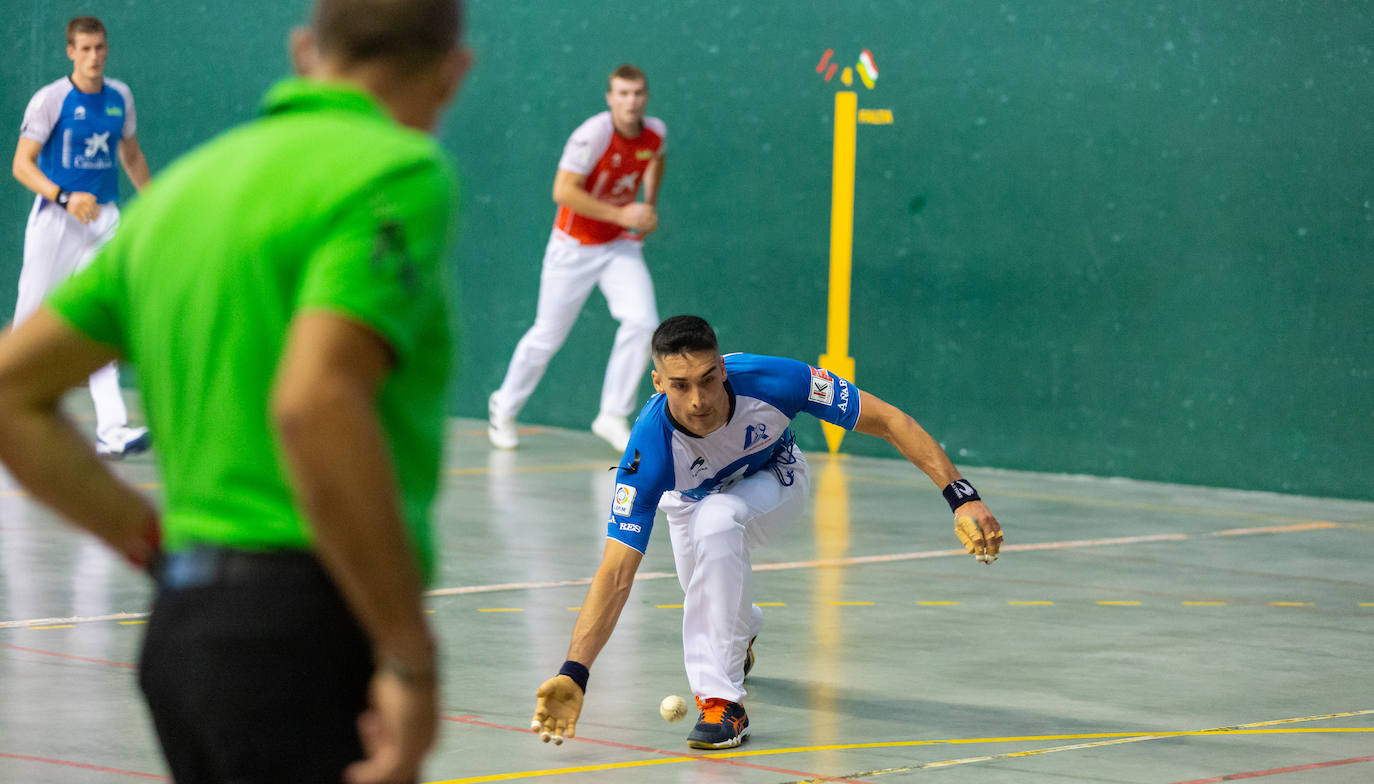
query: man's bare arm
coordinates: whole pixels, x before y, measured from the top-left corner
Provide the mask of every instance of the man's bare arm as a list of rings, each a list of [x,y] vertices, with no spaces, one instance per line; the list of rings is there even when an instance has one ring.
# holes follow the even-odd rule
[[[115,349],[87,338],[44,306],[17,329],[0,337],[0,444],[0,459],[35,498],[77,525],[95,534],[136,565],[146,565],[156,549],[157,515],[151,502],[117,477],[96,457],[90,443],[59,410],[64,392],[85,381],[89,374],[117,357]]]
[[[119,141],[118,152],[121,164],[130,180],[138,191],[142,191],[147,185],[151,178],[149,166],[138,142],[136,136],[131,136]]]

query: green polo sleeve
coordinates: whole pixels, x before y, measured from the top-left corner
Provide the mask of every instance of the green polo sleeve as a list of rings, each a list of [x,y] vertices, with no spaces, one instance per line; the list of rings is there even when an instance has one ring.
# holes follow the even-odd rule
[[[91,265],[56,288],[44,303],[69,324],[92,340],[113,346],[123,352],[125,348],[117,259],[118,246],[112,242],[105,246]]]
[[[329,310],[362,322],[386,340],[402,363],[416,350],[417,336],[423,333],[423,321],[434,317],[433,299],[443,296],[445,252],[452,232],[456,208],[455,184],[451,172],[440,159],[420,160],[384,175],[342,205],[321,242],[316,245],[306,263],[296,310]]]

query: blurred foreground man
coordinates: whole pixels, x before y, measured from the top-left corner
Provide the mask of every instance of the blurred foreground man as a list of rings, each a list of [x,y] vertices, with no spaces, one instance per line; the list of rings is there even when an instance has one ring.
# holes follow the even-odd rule
[[[439,473],[451,342],[443,271],[455,216],[455,177],[429,132],[470,65],[460,42],[461,14],[458,0],[318,0],[310,27],[291,36],[299,78],[282,81],[265,95],[262,118],[222,135],[174,163],[129,211],[120,231],[95,259],[0,345],[0,458],[34,495],[156,576],[158,590],[140,662],[139,678],[174,778],[180,782],[413,782],[436,732],[437,678],[435,646],[420,600],[434,560],[429,515]],[[136,363],[166,492],[163,512],[110,472],[57,409],[63,392],[117,357]]]

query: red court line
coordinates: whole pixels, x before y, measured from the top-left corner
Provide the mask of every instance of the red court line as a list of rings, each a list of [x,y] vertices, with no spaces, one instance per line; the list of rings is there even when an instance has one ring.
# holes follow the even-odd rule
[[[28,648],[4,643],[0,643],[0,648],[20,651],[87,662],[131,669],[136,669],[136,666],[131,664],[111,661],[37,649]]]
[[[672,757],[690,757],[696,761],[729,765],[784,774],[791,776],[801,776],[811,781],[829,781],[844,784],[867,784],[854,780],[743,762],[734,760],[700,756],[616,742],[593,739],[577,736],[569,740],[576,742],[582,742]],[[478,720],[470,716],[460,717],[440,717],[444,720],[534,735],[529,729],[497,724]]]
[[[1360,763],[1374,761],[1374,755],[1354,758],[1315,763],[1284,768],[1236,773],[1216,777],[1177,782],[1173,784],[1214,784],[1221,782],[1311,770],[1349,764]]]
[[[167,777],[157,775],[117,769],[74,762],[0,752],[0,758],[5,758],[79,768],[81,769],[160,781],[170,781]]]

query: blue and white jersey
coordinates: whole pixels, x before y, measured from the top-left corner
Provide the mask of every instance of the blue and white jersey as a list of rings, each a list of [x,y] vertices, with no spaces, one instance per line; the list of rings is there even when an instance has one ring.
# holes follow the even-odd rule
[[[786,466],[795,462],[791,421],[802,411],[852,431],[861,413],[858,391],[849,381],[796,360],[740,353],[723,356],[730,411],[727,423],[705,437],[692,434],[674,421],[663,394],[656,394],[645,404],[634,426],[618,471],[607,536],[644,553],[659,503],[665,493],[676,493],[688,504],[726,490],[744,478],[764,470],[773,470],[784,485],[793,480]]]
[[[63,190],[93,193],[101,204],[118,200],[117,150],[119,141],[136,135],[136,119],[132,94],[127,84],[107,77],[99,93],[84,93],[76,88],[70,77],[64,77],[40,89],[30,101],[24,115],[20,135],[44,145],[37,160],[40,170]]]

